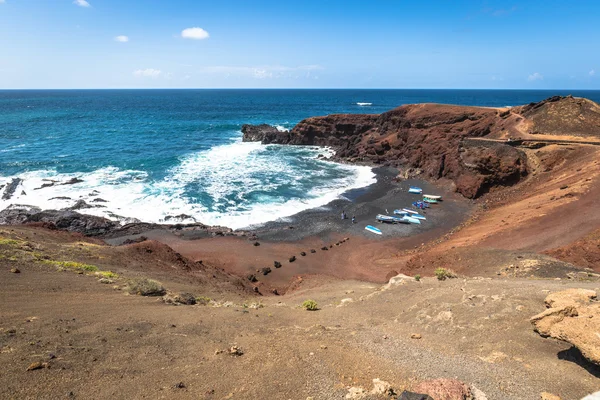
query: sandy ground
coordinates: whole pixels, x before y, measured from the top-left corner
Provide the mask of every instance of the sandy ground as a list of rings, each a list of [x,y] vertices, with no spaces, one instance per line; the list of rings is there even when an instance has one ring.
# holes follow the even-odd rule
[[[354,281],[321,280],[314,289],[309,282],[286,297],[265,297],[226,295],[215,305],[172,306],[153,298],[127,295],[121,288],[127,273],[117,280],[116,286],[102,284],[92,276],[59,271],[42,264],[21,265],[21,274],[11,274],[6,269],[15,263],[2,259],[0,286],[0,359],[5,369],[0,377],[0,398],[231,398],[340,399],[354,386],[371,390],[373,378],[381,378],[399,391],[427,378],[454,377],[483,389],[489,400],[538,399],[542,390],[558,394],[564,399],[577,399],[600,387],[600,369],[587,363],[567,344],[535,335],[527,318],[544,309],[543,300],[547,293],[570,287],[598,289],[599,281],[572,282],[551,280],[503,279],[457,279],[440,282],[431,277],[382,290],[380,285]],[[321,310],[309,312],[298,307],[307,298],[316,300]],[[165,286],[196,292],[200,286],[164,281]],[[27,366],[36,361],[47,362],[50,367],[26,372]],[[232,356],[227,353],[232,346],[238,346],[244,355]],[[413,332],[422,335],[422,339],[410,339]]]

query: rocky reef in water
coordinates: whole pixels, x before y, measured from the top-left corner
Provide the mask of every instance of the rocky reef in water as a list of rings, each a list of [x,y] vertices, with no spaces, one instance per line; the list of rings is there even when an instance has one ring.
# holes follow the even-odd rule
[[[475,198],[498,186],[510,186],[520,181],[528,174],[527,159],[525,153],[506,142],[506,138],[518,138],[532,126],[552,125],[552,134],[566,133],[570,125],[561,127],[560,120],[548,121],[545,115],[553,115],[550,109],[571,110],[584,100],[587,115],[600,116],[599,107],[588,100],[557,96],[542,102],[519,107],[501,109],[435,104],[420,104],[404,105],[382,114],[339,114],[308,118],[300,122],[290,132],[282,132],[268,125],[243,125],[244,141],[260,141],[265,144],[309,145],[330,146],[336,151],[335,161],[393,166],[403,169],[407,175],[415,175],[434,180],[445,178],[454,182],[456,191],[468,198]],[[484,138],[503,139],[499,140],[467,140]]]

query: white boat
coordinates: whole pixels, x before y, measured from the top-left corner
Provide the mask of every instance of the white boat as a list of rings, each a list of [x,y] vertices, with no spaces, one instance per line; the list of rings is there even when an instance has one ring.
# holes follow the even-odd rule
[[[441,200],[442,198],[442,196],[436,195],[429,195],[425,194],[422,196],[433,200]]]
[[[412,217],[407,216],[403,217],[404,220],[414,224],[421,224],[421,221],[419,219]]]
[[[419,212],[417,211],[405,208],[404,208],[400,211],[407,213],[414,214],[418,214]]]
[[[382,231],[377,228],[370,225],[367,225],[365,228],[365,230],[367,230],[373,233],[380,235],[382,235]]]
[[[422,189],[417,187],[410,187],[408,191],[408,193],[416,194],[420,194],[422,193]]]
[[[357,102],[356,104],[359,106],[370,106],[373,104],[369,102]]]

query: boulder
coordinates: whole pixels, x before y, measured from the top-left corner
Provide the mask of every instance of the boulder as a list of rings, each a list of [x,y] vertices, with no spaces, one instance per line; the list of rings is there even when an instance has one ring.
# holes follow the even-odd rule
[[[272,272],[271,268],[267,267],[261,269],[261,273],[266,276],[267,275]]]
[[[428,395],[433,399],[438,400],[470,400],[472,396],[470,388],[465,384],[455,379],[439,378],[441,379],[430,380],[422,382],[416,386],[413,390],[418,393],[424,393]]]
[[[571,344],[578,349],[585,358],[596,365],[600,365],[600,336],[595,332],[600,332],[600,303],[595,301],[596,297],[596,292],[590,290],[576,289],[569,289],[564,291],[550,294],[546,297],[545,302],[550,308],[532,317],[531,321],[534,326],[534,330],[544,337],[551,337]]]
[[[289,258],[289,262],[291,263],[295,261],[296,260],[296,256],[293,256]]]
[[[281,262],[277,261],[274,261],[274,268],[281,268],[282,266]]]

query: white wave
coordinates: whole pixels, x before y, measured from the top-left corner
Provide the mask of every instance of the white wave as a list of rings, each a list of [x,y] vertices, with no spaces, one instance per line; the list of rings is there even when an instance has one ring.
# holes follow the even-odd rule
[[[374,103],[366,102],[357,102],[356,104],[359,106],[370,106]]]
[[[276,129],[280,132],[287,132],[290,130],[281,125],[275,125]]]
[[[222,225],[237,229],[289,217],[303,210],[322,206],[336,199],[347,190],[367,186],[375,182],[375,176],[370,167],[335,164],[325,160],[310,161],[323,164],[321,170],[316,169],[311,177],[322,176],[315,187],[308,189],[300,196],[290,196],[280,193],[278,189],[304,184],[307,172],[294,165],[295,158],[316,158],[320,155],[327,157],[333,155],[332,149],[312,147],[265,145],[239,142],[219,146],[183,157],[179,165],[169,170],[164,180],[152,180],[146,172],[108,167],[86,173],[60,174],[55,171],[35,171],[7,177],[0,177],[0,185],[8,183],[16,176],[24,180],[10,200],[0,200],[0,210],[12,204],[27,204],[46,209],[59,209],[68,207],[81,199],[92,205],[100,205],[106,207],[82,209],[78,212],[116,219],[115,215],[151,222],[163,223],[166,216],[186,214],[193,218],[177,222],[200,222],[211,225]],[[70,186],[58,184],[75,177],[84,181]],[[49,180],[59,181],[52,186],[36,190]],[[329,179],[324,171],[335,171],[335,179]],[[98,197],[108,202],[95,202]]]

